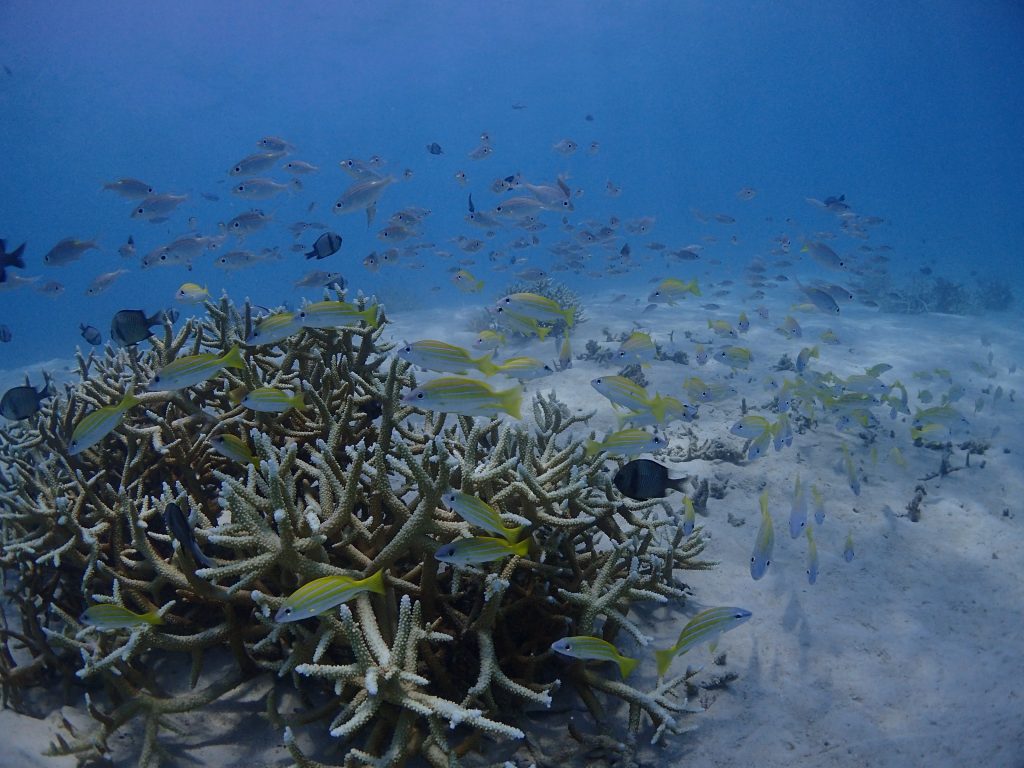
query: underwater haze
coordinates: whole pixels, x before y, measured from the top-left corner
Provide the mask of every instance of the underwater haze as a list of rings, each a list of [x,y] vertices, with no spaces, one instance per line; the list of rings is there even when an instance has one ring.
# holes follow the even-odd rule
[[[1024,768],[1024,586],[1020,392],[1024,392],[1024,6],[1018,2],[454,2],[92,2],[0,0],[0,563],[4,569],[0,726],[13,740],[0,765],[69,767],[101,755],[120,765],[539,765],[978,766]]]
[[[424,254],[414,290],[404,269],[368,273],[361,261],[382,243],[359,216],[333,217],[328,209],[349,181],[336,164],[344,158],[383,157],[391,174],[414,171],[386,195],[390,210],[417,204],[433,211],[422,233],[440,249],[454,251],[450,237],[477,234],[462,221],[469,192],[481,209],[493,205],[492,180],[517,173],[537,182],[563,172],[584,196],[575,202],[578,218],[656,216],[658,241],[678,246],[715,234],[719,242],[709,248],[726,271],[768,251],[772,234],[809,235],[826,224],[804,200],[845,194],[858,211],[883,217],[884,242],[893,248],[892,271],[903,277],[925,265],[963,285],[996,278],[1020,289],[1024,161],[1018,140],[1024,121],[1021,7],[1013,3],[719,4],[715,3],[309,4],[249,3],[103,4],[10,2],[2,8],[0,100],[3,110],[3,236],[10,247],[27,241],[25,275],[39,281],[5,293],[1,318],[14,336],[1,351],[8,366],[66,355],[77,342],[79,322],[107,331],[114,310],[173,306],[174,291],[186,280],[267,305],[300,301],[290,286],[308,267],[286,226],[300,219],[323,222],[344,236],[342,251],[318,266],[341,272],[353,287],[429,307],[458,298],[446,272],[453,263]],[[273,214],[274,223],[244,248],[280,247],[283,259],[226,274],[206,255],[191,269],[140,270],[137,258],[189,231],[215,236],[218,224],[254,206]],[[255,202],[232,195],[228,170],[266,135],[284,136],[320,172],[303,177],[301,193]],[[130,203],[101,187],[119,177],[142,178],[158,191],[189,196],[167,221],[155,224],[129,218]],[[641,284],[652,275],[633,271],[608,277],[599,263],[570,279],[583,290]],[[66,237],[96,240],[98,247],[67,267],[44,267],[41,256]],[[129,270],[99,297],[84,296],[96,275],[119,269]],[[693,218],[692,208],[736,217],[733,227],[710,227]],[[477,162],[467,158],[484,130],[493,138],[494,155]],[[488,292],[499,287],[485,254],[504,245],[491,242],[478,257]],[[565,137],[581,145],[570,157],[551,149]],[[741,206],[733,195],[744,186],[757,189],[757,198]],[[137,243],[134,261],[117,255],[128,235]],[[529,262],[548,269],[553,259],[539,248]],[[58,295],[37,293],[49,281],[64,285]],[[608,180],[623,190],[618,198],[605,195]],[[310,229],[297,239],[308,246],[318,232]],[[434,141],[444,149],[437,157],[424,151]],[[469,179],[463,187],[453,177],[462,169]]]

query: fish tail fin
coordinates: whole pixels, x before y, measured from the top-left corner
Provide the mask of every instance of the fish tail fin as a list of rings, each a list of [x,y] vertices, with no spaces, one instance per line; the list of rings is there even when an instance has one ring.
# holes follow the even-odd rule
[[[664,423],[667,411],[667,401],[659,395],[655,395],[653,399],[650,402],[650,409],[653,416],[659,424]]]
[[[154,608],[141,615],[143,620],[150,625],[160,625],[164,623],[163,619],[156,608]]]
[[[535,329],[539,339],[541,341],[545,340],[550,333],[552,329],[549,327],[537,325],[536,324]]]
[[[590,458],[598,453],[602,450],[601,444],[594,440],[587,440],[585,444],[585,458]]]
[[[490,377],[500,372],[501,367],[493,362],[494,351],[491,352],[476,359],[471,359],[471,361],[484,376]]]
[[[654,654],[656,658],[657,668],[659,677],[664,677],[675,655],[675,648],[669,648],[664,650],[656,650]]]
[[[129,387],[118,406],[119,410],[125,411],[141,403],[141,401],[135,394],[135,388],[134,383]]]
[[[565,319],[566,324],[568,328],[572,328],[574,326],[575,318],[575,311],[572,307],[563,310],[562,314]]]
[[[513,528],[505,528],[504,535],[507,541],[512,545],[516,545],[526,527],[524,524]]]
[[[26,243],[24,243],[10,253],[6,254],[4,266],[20,268],[25,268],[25,264],[22,255],[26,247]]]
[[[638,663],[638,659],[624,656],[620,656],[617,660],[620,670],[622,678],[626,680],[629,676],[636,667]]]
[[[531,538],[527,537],[517,543],[509,546],[511,550],[516,556],[524,557],[528,554]]]
[[[377,209],[376,202],[374,202],[365,209],[366,210],[367,228],[371,226],[376,214]]]
[[[306,406],[303,392],[300,391],[292,397],[290,401],[292,407],[298,410],[303,410]]]
[[[521,419],[521,412],[522,392],[519,387],[513,387],[498,393],[502,409],[511,416],[516,419]]]
[[[374,592],[378,594],[386,594],[386,586],[383,577],[383,569],[376,572],[364,580],[364,585],[368,591]]]
[[[221,360],[223,366],[226,367],[239,368],[237,369],[245,368],[245,362],[242,357],[240,347],[234,346],[225,354]]]
[[[216,566],[214,562],[202,552],[197,542],[193,540],[190,547],[192,556],[196,563],[202,567],[209,568]]]
[[[369,326],[375,328],[379,327],[378,312],[379,307],[375,303],[366,308],[361,314],[364,322]]]
[[[685,477],[681,478],[675,479],[670,479],[668,483],[670,487],[680,492],[685,494],[689,479]]]
[[[686,287],[686,289],[695,296],[701,296],[702,294],[699,287],[698,282],[695,277]]]

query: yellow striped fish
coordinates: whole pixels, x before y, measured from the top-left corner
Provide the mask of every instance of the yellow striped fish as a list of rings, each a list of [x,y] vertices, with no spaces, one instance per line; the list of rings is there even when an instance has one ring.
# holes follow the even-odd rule
[[[294,408],[301,410],[306,407],[302,392],[295,394],[272,387],[260,387],[247,393],[241,401],[242,405],[255,411],[267,413],[282,413]]]
[[[517,419],[521,418],[520,411],[522,392],[518,386],[505,390],[496,390],[482,381],[461,377],[442,377],[428,382],[403,396],[403,402],[423,409],[472,416],[489,416],[499,412],[504,412]]]
[[[695,615],[683,628],[675,644],[667,649],[655,651],[659,676],[664,676],[674,658],[685,653],[694,647],[704,642],[715,645],[719,636],[747,621],[752,615],[750,611],[735,607],[712,607],[704,610]]]
[[[343,575],[330,575],[307,583],[291,594],[276,613],[275,618],[276,623],[294,622],[317,616],[352,599],[362,593],[369,591],[381,594],[386,592],[382,571],[378,571],[368,577],[359,579]]]
[[[194,386],[207,380],[218,374],[224,367],[245,368],[245,363],[238,347],[234,347],[222,356],[211,353],[185,356],[171,362],[155,375],[149,386],[149,391],[165,391],[176,390]]]
[[[774,545],[774,531],[772,519],[768,507],[768,492],[764,491],[760,496],[761,522],[750,563],[750,572],[753,579],[758,580],[764,576],[770,564]]]
[[[530,541],[529,537],[515,544],[510,544],[507,539],[484,537],[461,538],[440,547],[436,550],[434,555],[436,560],[459,566],[486,563],[514,555],[525,557],[528,552]]]
[[[613,661],[619,666],[621,676],[625,680],[638,664],[637,659],[622,655],[615,646],[600,638],[586,635],[566,637],[555,641],[550,645],[551,649],[561,654],[577,659],[590,660]]]
[[[378,325],[378,305],[374,304],[361,311],[355,304],[341,301],[322,301],[306,305],[298,314],[302,325],[307,328],[328,329],[337,327],[356,326],[360,320],[375,329]]]
[[[132,629],[149,625],[158,625],[164,622],[155,608],[143,614],[137,614],[120,605],[108,603],[100,603],[90,607],[81,615],[80,620],[83,624],[94,626],[102,630]]]
[[[120,425],[127,411],[141,401],[129,391],[118,404],[104,407],[87,414],[75,427],[68,445],[70,455],[76,455],[86,450],[99,442]]]
[[[506,527],[497,511],[485,502],[477,497],[455,490],[450,490],[441,497],[442,502],[467,522],[503,537],[510,543],[515,543],[526,526]]]

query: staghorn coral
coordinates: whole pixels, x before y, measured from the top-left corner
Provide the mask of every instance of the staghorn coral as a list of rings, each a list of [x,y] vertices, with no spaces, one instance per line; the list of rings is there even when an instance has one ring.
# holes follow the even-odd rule
[[[249,334],[253,323],[249,304],[237,309],[225,299],[175,331],[169,319],[149,351],[107,348],[102,356],[77,359],[81,380],[43,409],[33,424],[0,430],[2,564],[8,576],[5,593],[21,627],[1,630],[0,669],[6,701],[18,706],[20,689],[62,678],[69,689],[84,685],[95,730],[58,737],[54,754],[108,754],[112,735],[136,719],[144,730],[139,765],[157,765],[165,756],[159,735],[175,728],[173,714],[201,709],[256,677],[270,676],[323,703],[288,719],[277,713],[278,691],[268,698],[268,717],[285,731],[285,745],[298,766],[321,766],[297,745],[294,729],[321,720],[346,749],[345,765],[400,765],[417,753],[436,766],[454,765],[484,738],[521,739],[516,713],[526,707],[547,706],[560,682],[569,684],[596,717],[605,717],[599,694],[628,703],[631,732],[653,723],[653,738],[681,729],[688,673],[658,682],[649,692],[608,677],[606,669],[552,657],[551,642],[568,634],[626,635],[642,647],[650,642],[634,614],[636,605],[684,598],[687,590],[677,571],[705,568],[700,533],[685,537],[679,516],[653,516],[657,502],[623,500],[614,489],[599,457],[587,458],[573,428],[590,417],[572,415],[553,395],[535,397],[531,425],[414,411],[400,402],[401,391],[416,384],[406,363],[390,356],[381,326],[301,331],[280,344],[248,349],[245,367],[179,392],[140,392],[156,370],[179,355],[228,349]],[[530,554],[476,567],[452,568],[432,558],[438,546],[471,532],[469,524],[439,504],[449,486],[480,496],[504,515],[529,522]],[[332,574],[365,575],[385,572],[386,595],[366,595],[312,620],[278,625],[272,617],[287,595],[309,580]],[[142,401],[100,445],[71,458],[66,438],[85,411],[115,401],[133,385]],[[164,623],[104,633],[75,618],[95,601],[114,602],[136,612],[157,608]],[[303,390],[309,407],[280,414],[257,414],[237,404],[237,391],[265,385]],[[199,545],[214,563],[201,569],[164,529],[161,511],[172,500],[191,515]],[[171,692],[153,671],[160,657],[190,655],[189,690]],[[223,432],[245,439],[256,457],[252,464],[234,462],[214,452],[210,438]],[[226,650],[231,662],[211,681],[203,674],[204,660]]]

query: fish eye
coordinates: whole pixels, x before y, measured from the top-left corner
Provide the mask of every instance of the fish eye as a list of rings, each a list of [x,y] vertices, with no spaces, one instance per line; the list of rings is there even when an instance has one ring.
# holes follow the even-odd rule
[[[232,170],[236,173],[240,173],[242,169],[241,166],[234,166],[236,167]]]
[[[285,608],[284,611],[285,615],[291,615],[292,611],[292,609],[290,608]]]
[[[417,393],[416,398],[422,400],[424,397],[424,393],[420,392],[421,393]]]
[[[140,214],[144,213],[144,208],[140,207],[136,210],[137,215],[138,214]]]

